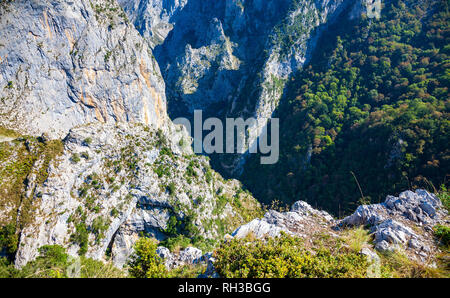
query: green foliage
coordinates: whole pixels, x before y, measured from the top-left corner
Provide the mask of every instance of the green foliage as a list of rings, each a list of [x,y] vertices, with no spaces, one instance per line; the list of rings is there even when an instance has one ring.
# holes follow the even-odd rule
[[[15,269],[14,264],[13,264],[6,258],[0,258],[0,278],[5,278],[16,277],[17,273],[17,269]]]
[[[110,213],[112,217],[116,218],[117,216],[118,218],[119,212],[116,208],[114,208],[110,211],[112,212]]]
[[[141,278],[160,278],[167,277],[168,272],[161,258],[156,254],[157,244],[153,239],[145,238],[140,238],[137,242],[135,246],[135,252],[131,259],[129,263],[129,272],[132,277]]]
[[[0,228],[0,249],[5,248],[7,253],[9,254],[13,254],[16,252],[18,245],[18,236],[16,232],[16,227],[12,224],[8,224]]]
[[[78,153],[74,153],[73,155],[72,153],[71,159],[70,157],[71,162],[75,163],[75,164],[79,162],[81,160],[79,155]]]
[[[449,271],[448,260],[446,262],[438,262],[438,266],[434,268],[422,263],[417,262],[412,260],[402,251],[397,250],[393,252],[387,252],[381,255],[381,267],[382,277],[389,278],[447,278],[450,276]]]
[[[182,234],[178,234],[178,235],[170,237],[161,242],[161,245],[168,248],[171,251],[178,251],[187,247],[192,244],[191,243],[191,239]]]
[[[88,258],[82,257],[78,260],[69,256],[63,247],[56,245],[48,245],[40,248],[39,251],[40,255],[34,260],[26,264],[23,268],[19,269],[14,268],[14,264],[4,258],[0,260],[0,278],[65,278],[70,277],[93,278],[111,278],[126,277],[125,273],[112,265],[111,263],[106,263]],[[79,270],[77,275],[72,275],[74,268]]]
[[[445,247],[449,247],[450,243],[450,227],[448,226],[440,225],[436,225],[434,228],[434,234]]]
[[[88,152],[84,151],[86,152],[82,152],[81,155],[81,157],[87,160],[89,159],[89,156]]]
[[[211,169],[209,168],[208,168],[205,175],[205,179],[207,183],[210,183],[212,181],[213,177],[213,173]]]
[[[102,261],[94,260],[89,258],[81,257],[81,265],[80,272],[81,278],[121,278],[126,277],[126,274],[111,263],[103,263]]]
[[[4,136],[14,138],[16,138],[20,135],[17,133],[13,130],[5,128],[0,126],[0,136]]]
[[[84,140],[83,142],[84,144],[89,146],[92,142],[92,138],[89,137],[85,139]]]
[[[333,253],[328,249],[323,248],[317,249],[313,253],[305,249],[301,239],[287,235],[283,235],[277,238],[271,238],[264,240],[238,239],[234,239],[222,244],[215,253],[216,260],[215,267],[220,276],[228,278],[312,278],[331,278],[354,277],[366,277],[368,264],[365,257],[359,254],[351,252],[343,252]]]
[[[167,226],[165,230],[165,233],[172,236],[177,234],[178,232],[178,221],[175,215],[171,215],[167,223]]]
[[[26,180],[32,173],[36,175],[36,183],[41,184],[45,182],[48,177],[48,168],[51,162],[55,160],[63,151],[63,146],[61,141],[57,140],[45,141],[41,138],[27,137],[19,137],[11,142],[0,142],[0,162],[2,165],[0,168],[0,206],[10,206],[10,212],[4,216],[0,222],[1,226],[13,222],[19,230],[33,221],[35,204],[38,200],[33,200],[34,193],[28,196],[25,193]],[[19,209],[21,210],[20,214],[16,214]],[[37,193],[35,197],[39,197]]]
[[[66,269],[69,265],[68,256],[65,251],[63,247],[56,245],[48,245],[40,248],[39,251],[40,255],[35,260],[30,262],[22,268],[18,275],[21,277],[56,278],[67,277],[66,273]]]
[[[343,238],[346,244],[349,246],[350,250],[357,253],[360,252],[363,247],[368,244],[371,239],[371,236],[369,235],[369,231],[365,230],[362,226],[357,228],[356,228],[345,231],[344,230],[344,234]]]
[[[176,190],[176,187],[174,182],[172,180],[172,183],[171,181],[167,187],[167,190],[169,194],[170,195],[174,195]]]
[[[100,240],[102,240],[105,236],[104,234],[108,228],[110,223],[109,220],[106,219],[101,216],[94,219],[91,226],[91,231],[95,236],[96,237],[95,240],[97,244],[98,244]]]
[[[450,124],[448,111],[450,107],[448,89],[450,81],[449,70],[449,19],[448,1],[432,1],[393,0],[384,9],[380,20],[363,18],[350,20],[344,17],[324,32],[309,63],[287,83],[285,96],[274,116],[280,118],[280,159],[276,165],[260,165],[258,155],[251,156],[246,166],[242,179],[254,194],[265,203],[277,199],[290,204],[300,197],[340,216],[353,211],[361,197],[366,201],[377,202],[384,200],[387,194],[395,194],[406,189],[423,188],[433,190],[432,185],[446,184],[450,158],[448,149]]]
[[[205,272],[206,267],[207,266],[203,264],[200,264],[196,265],[184,265],[173,269],[169,272],[168,277],[173,278],[196,278],[201,274]]]
[[[79,223],[75,226],[76,230],[75,233],[73,233],[70,237],[70,241],[79,245],[80,247],[78,253],[80,255],[85,255],[88,249],[88,245],[89,241],[88,242],[89,233],[85,224],[83,223]]]
[[[450,195],[445,185],[442,185],[440,191],[438,192],[438,196],[442,203],[445,209],[449,212],[450,212]]]

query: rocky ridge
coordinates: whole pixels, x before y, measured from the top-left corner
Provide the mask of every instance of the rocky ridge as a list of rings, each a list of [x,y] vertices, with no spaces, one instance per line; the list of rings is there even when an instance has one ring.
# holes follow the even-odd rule
[[[259,205],[253,197],[242,191],[237,181],[225,181],[210,168],[206,157],[192,155],[189,140],[181,127],[171,126],[170,139],[161,131],[142,124],[108,124],[94,123],[72,129],[62,143],[64,149],[42,170],[47,172],[47,178],[40,184],[33,171],[27,176],[23,200],[16,205],[8,201],[8,193],[2,199],[2,204],[11,208],[1,208],[0,219],[2,223],[14,222],[15,212],[23,207],[24,202],[29,202],[27,208],[32,220],[21,223],[19,244],[15,258],[16,266],[20,267],[36,257],[40,246],[57,244],[67,248],[70,255],[84,254],[94,259],[104,259],[108,250],[115,265],[120,267],[125,264],[138,238],[147,235],[161,241],[178,233],[184,233],[187,237],[213,240],[221,239],[225,233],[258,213]],[[15,161],[9,158],[1,159],[2,166],[9,168]],[[38,167],[39,160],[33,166]]]
[[[304,239],[306,245],[311,244],[319,237],[326,235],[333,237],[341,237],[348,227],[367,226],[373,239],[370,247],[365,247],[360,251],[371,260],[379,258],[374,250],[381,252],[400,250],[406,253],[410,259],[424,263],[431,263],[439,251],[439,244],[433,235],[433,227],[438,224],[448,224],[450,220],[448,213],[437,196],[419,188],[416,192],[408,191],[402,192],[398,197],[388,196],[385,202],[378,204],[360,206],[353,214],[341,220],[336,220],[326,212],[316,210],[307,203],[302,201],[294,203],[290,211],[284,212],[269,210],[262,219],[256,219],[236,229],[229,237],[243,238],[250,235],[257,238],[276,237],[283,233],[290,234]]]
[[[230,235],[226,235],[224,241],[228,241],[233,238],[264,239],[268,237],[277,237],[284,233],[304,239],[306,247],[313,246],[315,241],[324,237],[345,238],[347,229],[361,226],[368,229],[372,239],[370,243],[361,248],[360,253],[366,256],[370,263],[379,262],[381,257],[376,253],[387,253],[397,251],[404,253],[412,260],[433,266],[436,256],[441,252],[438,241],[434,236],[432,228],[439,224],[443,225],[448,224],[450,220],[448,213],[437,196],[422,189],[414,191],[407,191],[400,193],[398,197],[388,196],[384,203],[359,206],[354,213],[338,221],[326,212],[314,209],[308,203],[301,201],[294,203],[289,211],[282,212],[270,210],[261,218],[257,218],[239,227]],[[202,263],[207,266],[205,272],[201,277],[219,277],[214,268],[215,257],[212,253],[202,254],[197,248],[192,248],[177,255],[172,254],[163,247],[158,247],[158,253],[165,260],[167,268],[175,268],[181,265]]]
[[[63,138],[72,127],[88,122],[141,122],[147,124],[153,124],[164,130],[168,119],[166,111],[165,85],[157,63],[149,47],[133,26],[129,23],[125,14],[115,0],[44,1],[38,0],[18,0],[16,1],[1,1],[0,9],[0,125],[13,129],[21,133],[38,136],[44,132],[54,139]]]

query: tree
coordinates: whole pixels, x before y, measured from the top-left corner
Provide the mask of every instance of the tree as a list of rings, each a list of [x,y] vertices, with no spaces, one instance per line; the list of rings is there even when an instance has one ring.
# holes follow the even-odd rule
[[[137,242],[135,246],[135,251],[129,263],[129,272],[132,277],[141,278],[162,278],[167,277],[168,272],[161,258],[157,255],[156,251],[157,247],[157,243],[155,240],[147,238],[140,238]]]

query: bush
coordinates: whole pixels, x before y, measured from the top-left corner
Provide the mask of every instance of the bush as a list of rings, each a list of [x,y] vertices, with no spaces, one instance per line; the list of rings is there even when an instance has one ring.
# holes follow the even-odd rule
[[[174,182],[173,182],[169,183],[169,184],[167,188],[168,193],[169,191],[169,195],[174,195],[176,190],[176,187]]]
[[[88,243],[89,233],[85,224],[86,223],[79,223],[75,226],[76,230],[75,233],[73,233],[70,237],[70,241],[79,245],[80,247],[78,253],[80,255],[85,255],[88,249]]]
[[[70,277],[95,278],[111,278],[126,277],[125,273],[119,269],[115,267],[110,263],[106,263],[88,258],[82,257],[78,260],[72,258],[68,255],[63,247],[56,245],[49,245],[39,248],[40,255],[34,260],[25,265],[22,269],[15,269],[13,264],[4,258],[0,260],[0,278],[61,278]],[[71,275],[70,273],[75,267],[79,269],[78,274],[80,275]]]
[[[441,225],[438,225],[434,227],[434,231],[435,235],[444,246],[448,247],[450,243],[450,227]]]
[[[382,277],[387,278],[448,278],[449,276],[448,263],[442,262],[438,259],[437,265],[435,268],[419,262],[412,260],[408,257],[404,251],[400,250],[397,250],[393,252],[386,252],[381,255],[381,265]]]
[[[5,248],[7,253],[9,254],[13,254],[16,252],[18,244],[18,235],[17,235],[15,226],[12,224],[7,224],[0,229],[0,251],[2,249],[1,248]]]
[[[75,164],[79,162],[80,161],[80,157],[78,153],[74,153],[71,157],[70,159],[72,163],[76,163]]]
[[[445,209],[449,212],[450,212],[450,196],[449,192],[445,186],[446,185],[442,185],[440,190],[438,194],[438,196],[442,202],[443,205]]]
[[[40,256],[35,259],[35,260],[28,263],[19,271],[17,273],[18,277],[43,278],[54,278],[67,277],[66,270],[70,263],[68,260],[68,256],[66,253],[64,248],[58,245],[47,245],[39,248]]]
[[[17,275],[17,269],[15,269],[14,264],[13,264],[6,258],[0,258],[0,278],[7,278],[16,277]]]
[[[190,245],[191,245],[191,240],[185,236],[180,234],[175,237],[172,237],[168,238],[161,243],[162,246],[166,247],[171,251],[175,251],[186,248],[187,247]]]
[[[368,264],[365,256],[356,253],[350,252],[331,253],[331,251],[324,248],[316,249],[313,253],[305,249],[302,243],[301,239],[286,235],[282,235],[277,238],[270,238],[266,240],[234,239],[221,245],[215,253],[216,260],[215,267],[220,276],[228,278],[307,278],[332,278],[355,277],[366,277]]]
[[[86,138],[83,142],[85,145],[89,146],[92,142],[92,138],[88,137],[89,138]]]
[[[141,278],[160,278],[167,277],[168,273],[166,268],[161,258],[157,255],[156,251],[157,247],[157,243],[155,240],[147,238],[140,238],[135,246],[135,252],[131,258],[129,265],[129,272],[132,277]]]

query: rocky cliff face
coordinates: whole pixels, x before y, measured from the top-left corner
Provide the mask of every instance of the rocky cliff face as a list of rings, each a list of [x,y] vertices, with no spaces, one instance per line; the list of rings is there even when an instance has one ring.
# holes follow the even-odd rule
[[[183,131],[173,127],[167,138],[162,132],[141,124],[106,124],[96,123],[72,129],[62,143],[62,148],[54,159],[43,166],[39,158],[31,167],[30,174],[26,177],[22,199],[17,202],[11,201],[11,194],[7,193],[2,196],[2,205],[12,208],[0,208],[0,223],[19,221],[19,243],[16,255],[16,265],[20,267],[37,256],[39,247],[50,244],[57,244],[67,248],[71,255],[84,254],[95,259],[104,259],[107,249],[116,265],[122,266],[132,252],[135,241],[144,234],[162,240],[177,232],[182,233],[192,238],[221,239],[226,232],[258,213],[259,205],[251,196],[241,191],[238,181],[226,181],[211,170],[205,158],[192,155]],[[17,161],[14,156],[20,156],[12,142],[1,144],[7,148],[9,153],[2,147],[2,168],[7,169],[13,168]],[[172,217],[178,224],[178,231],[168,231],[174,229]],[[26,221],[20,216],[21,212],[30,215]],[[43,180],[39,175],[40,171],[47,175]],[[3,187],[7,188],[7,181],[3,181]],[[38,140],[36,146],[46,140]]]
[[[37,256],[39,247],[49,244],[60,244],[73,256],[83,254],[94,259],[103,259],[107,251],[117,266],[122,266],[132,252],[135,241],[144,234],[162,240],[180,235],[197,240],[214,241],[257,214],[260,208],[256,200],[241,189],[238,181],[226,181],[211,169],[206,158],[193,155],[190,146],[191,140],[183,129],[172,124],[166,113],[165,85],[152,51],[115,0],[79,1],[0,1],[0,136],[0,225],[14,225],[19,239],[14,261],[19,268]],[[4,135],[4,127],[15,130]]]
[[[163,128],[166,121],[166,111],[165,86],[157,64],[149,47],[132,25],[128,23],[126,16],[115,0],[69,1],[16,0],[18,1],[0,1],[0,125],[28,134],[39,135],[45,132],[53,138],[62,138],[72,127],[88,122],[140,122],[154,125]]]
[[[356,15],[361,14],[361,2],[336,0],[312,1],[271,0],[267,1],[246,0],[212,1],[121,0],[120,3],[141,34],[155,47],[155,55],[160,65],[166,82],[170,113],[173,117],[190,115],[194,109],[201,109],[208,114],[221,117],[230,116],[254,117],[258,119],[270,118],[283,95],[284,87],[291,74],[301,68],[314,49],[316,40],[323,28],[334,21],[341,12],[347,9],[354,9]],[[224,166],[231,172],[239,172],[242,159],[229,159]],[[255,132],[258,136],[267,122],[262,121],[250,128],[249,133]]]

